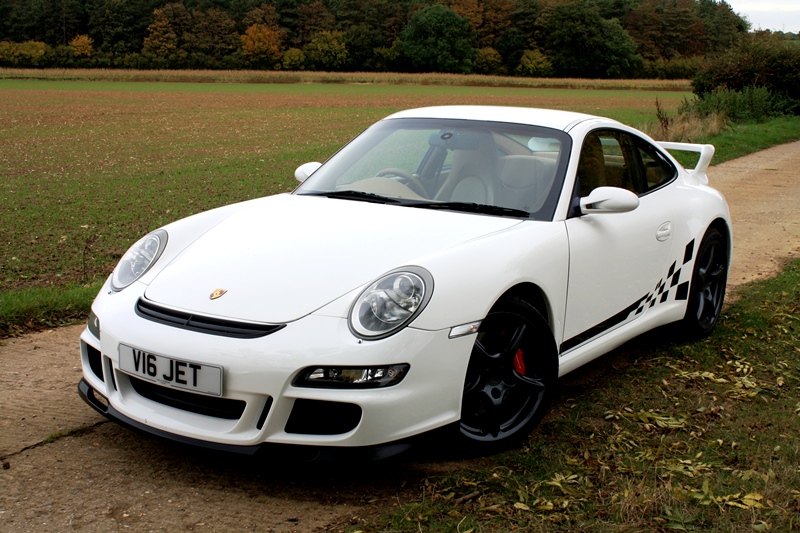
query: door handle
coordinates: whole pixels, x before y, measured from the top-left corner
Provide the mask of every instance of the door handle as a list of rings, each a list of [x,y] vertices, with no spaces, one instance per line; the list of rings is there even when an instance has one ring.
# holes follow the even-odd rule
[[[657,229],[656,234],[656,239],[661,242],[663,242],[667,240],[671,237],[672,233],[672,226],[671,222],[665,222]]]

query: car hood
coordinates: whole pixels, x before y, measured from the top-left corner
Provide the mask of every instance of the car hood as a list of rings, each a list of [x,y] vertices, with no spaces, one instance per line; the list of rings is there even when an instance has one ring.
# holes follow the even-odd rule
[[[519,219],[429,210],[321,197],[283,194],[243,203],[235,213],[203,234],[158,271],[145,291],[146,298],[154,303],[198,314],[255,322],[286,323],[305,316],[397,267],[418,265],[421,257],[503,230],[520,223]],[[210,295],[219,288],[226,291],[223,296],[212,300]]]

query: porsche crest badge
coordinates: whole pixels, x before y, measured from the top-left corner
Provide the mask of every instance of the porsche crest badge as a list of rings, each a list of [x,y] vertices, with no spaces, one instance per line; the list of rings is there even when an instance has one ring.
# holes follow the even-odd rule
[[[215,300],[223,296],[227,291],[228,290],[224,289],[220,288],[216,289],[211,293],[210,298],[211,300]]]

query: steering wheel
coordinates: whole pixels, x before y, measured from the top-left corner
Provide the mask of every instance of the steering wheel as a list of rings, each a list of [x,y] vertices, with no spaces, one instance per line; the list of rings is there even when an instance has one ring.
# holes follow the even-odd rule
[[[412,191],[421,196],[427,197],[427,192],[421,181],[411,173],[403,169],[397,168],[385,168],[377,173],[376,177],[396,176],[403,179]]]

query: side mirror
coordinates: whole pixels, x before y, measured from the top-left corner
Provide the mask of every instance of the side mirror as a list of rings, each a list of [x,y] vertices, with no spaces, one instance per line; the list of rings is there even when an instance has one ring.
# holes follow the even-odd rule
[[[310,162],[302,165],[298,167],[295,171],[295,178],[301,183],[310,177],[322,164],[318,162]]]
[[[615,187],[599,187],[591,191],[589,195],[580,199],[580,206],[582,214],[599,213],[622,213],[631,211],[637,208],[639,204],[639,199],[637,195],[630,191]]]

